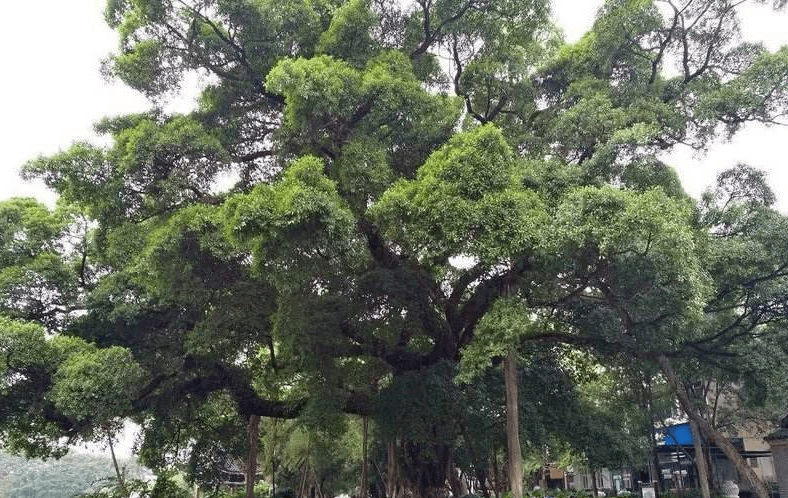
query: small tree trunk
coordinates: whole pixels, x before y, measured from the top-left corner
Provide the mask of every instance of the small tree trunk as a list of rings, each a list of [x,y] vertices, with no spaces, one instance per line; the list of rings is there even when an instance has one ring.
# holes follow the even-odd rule
[[[698,477],[702,498],[710,498],[710,494],[708,480],[707,466],[701,438],[702,438],[696,422],[690,419],[690,424],[693,436],[695,456],[695,464],[697,469]]]
[[[734,465],[739,473],[747,482],[759,498],[769,498],[769,493],[765,485],[752,470],[733,445],[722,434],[717,431],[704,419],[698,414],[690,399],[688,394],[679,380],[678,376],[672,368],[666,355],[660,354],[657,359],[662,370],[671,386],[674,390],[682,407],[692,421],[696,423],[701,433],[709,440],[722,450],[725,455]]]
[[[660,498],[662,475],[659,460],[659,455],[655,432],[656,422],[654,418],[653,401],[652,380],[649,376],[647,383],[646,391],[648,408],[649,424],[650,431],[649,438],[651,449],[650,473],[651,473],[651,484],[653,484],[656,498]]]
[[[387,471],[386,494],[386,498],[396,498],[396,494],[398,486],[397,483],[397,466],[396,441],[391,441],[388,446],[387,457]]]
[[[652,455],[650,461],[651,470],[652,482],[655,488],[655,495],[659,498],[661,490],[661,469],[659,465],[659,461],[658,450],[655,443],[653,443],[652,450]]]
[[[597,475],[596,470],[592,470],[591,474],[592,478],[592,486],[593,494],[594,498],[598,498],[599,492],[597,482]]]
[[[518,393],[517,372],[517,356],[514,347],[511,347],[504,362],[504,373],[506,400],[506,432],[508,447],[509,470],[508,474],[512,498],[522,498],[523,492],[522,457],[519,436]]]
[[[492,455],[491,461],[492,469],[491,476],[493,481],[492,484],[493,492],[496,497],[500,496],[502,488],[501,477],[501,469],[498,464],[497,455],[494,449]]]
[[[362,450],[362,463],[360,489],[359,494],[361,498],[368,498],[368,479],[367,474],[368,472],[367,455],[368,427],[368,417],[363,415],[362,422],[363,439]]]
[[[309,459],[308,455],[305,461],[304,460],[302,477],[297,496],[297,498],[304,498],[307,489],[309,473]]]
[[[271,482],[272,489],[271,494],[272,498],[276,496],[276,476],[277,466],[275,458],[272,458],[272,462],[271,465],[272,469]]]
[[[704,449],[704,456],[706,461],[708,482],[709,489],[716,489],[714,484],[715,480],[714,470],[714,466],[709,445],[706,445]]]
[[[126,497],[128,494],[125,488],[125,480],[123,474],[120,469],[115,455],[111,431],[107,429],[106,434],[110,451],[112,462],[116,473],[116,477],[118,482],[118,488],[121,494],[121,496]]]
[[[259,428],[260,415],[250,415],[247,430],[248,431],[249,449],[246,465],[246,498],[254,498],[254,490],[256,477],[258,454]]]
[[[455,468],[453,458],[450,456],[447,462],[446,474],[450,489],[453,497],[461,497],[467,495],[468,491],[462,478],[462,475],[457,472],[458,468]]]

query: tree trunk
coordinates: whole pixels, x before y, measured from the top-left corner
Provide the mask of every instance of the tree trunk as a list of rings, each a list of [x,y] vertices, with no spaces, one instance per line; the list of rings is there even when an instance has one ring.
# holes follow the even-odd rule
[[[111,455],[112,462],[115,470],[118,483],[118,488],[121,494],[121,496],[126,497],[128,494],[125,488],[125,482],[123,474],[120,469],[115,455],[111,432],[107,428],[106,433],[109,447]]]
[[[451,451],[448,445],[441,443],[416,443],[406,440],[401,445],[402,451],[403,475],[407,484],[407,489],[412,492],[414,497],[426,498],[431,497],[435,498],[448,495],[447,481],[448,477],[447,473],[448,463],[451,458]]]
[[[272,489],[271,494],[272,497],[276,496],[276,476],[277,466],[275,458],[272,458],[272,462],[271,464],[272,470],[271,481],[271,485]]]
[[[651,458],[650,465],[651,481],[650,485],[653,485],[656,498],[660,498],[662,485],[662,474],[659,459],[659,455],[655,432],[656,422],[654,418],[652,380],[650,376],[646,382],[647,387],[646,391],[649,421],[649,439],[651,447]]]
[[[259,430],[260,416],[256,415],[250,415],[247,430],[248,430],[249,450],[246,465],[246,498],[254,498],[254,491],[257,468],[258,452]]]
[[[509,351],[504,361],[504,373],[506,400],[506,434],[508,446],[509,473],[509,480],[512,498],[522,498],[523,492],[522,460],[519,433],[518,394],[517,369],[517,355],[513,346]]]
[[[599,496],[599,492],[597,482],[597,475],[596,470],[592,470],[591,474],[592,478],[592,486],[593,494],[594,498],[596,498]]]
[[[458,473],[458,469],[454,466],[454,462],[452,457],[450,457],[447,463],[447,478],[452,496],[458,498],[468,494],[468,490],[460,473]]]
[[[272,497],[276,496],[276,481],[277,467],[276,444],[275,442],[277,433],[278,419],[276,418],[271,418],[272,443],[268,446],[270,446],[271,463],[271,492],[270,496]]]
[[[490,493],[488,485],[488,470],[483,470],[477,469],[476,474],[476,479],[478,486],[481,491],[483,498],[490,498]]]
[[[714,464],[712,459],[709,445],[706,445],[704,449],[704,456],[706,461],[708,482],[709,489],[715,489],[715,485]]]
[[[493,492],[496,497],[500,496],[502,491],[501,474],[501,469],[498,464],[497,455],[494,449],[492,452],[491,464],[492,468],[491,476],[493,481],[492,486]]]
[[[694,445],[695,457],[695,461],[702,498],[710,498],[707,469],[708,469],[702,443],[702,436],[695,421],[690,420],[690,424],[692,432]]]
[[[734,465],[739,473],[747,482],[759,498],[769,498],[769,493],[763,482],[756,475],[731,443],[698,414],[687,393],[665,355],[661,354],[657,359],[662,370],[671,386],[674,390],[682,407],[692,421],[696,422],[701,434],[721,449],[726,456]]]
[[[305,498],[305,494],[307,489],[309,473],[309,459],[308,455],[309,449],[307,453],[307,457],[303,464],[303,469],[302,476],[297,495],[297,498]]]
[[[368,498],[368,479],[367,474],[368,472],[367,455],[368,427],[368,417],[363,415],[362,420],[363,441],[362,446],[362,459],[361,478],[359,494],[360,498]]]
[[[396,452],[397,448],[396,441],[393,441],[388,444],[387,467],[386,498],[396,498],[397,488],[398,488],[397,481],[397,456]]]
[[[655,496],[659,498],[660,496],[662,485],[661,486],[662,477],[661,472],[661,468],[659,464],[659,458],[658,449],[654,440],[652,443],[652,455],[650,464],[652,468],[652,483],[655,488]],[[653,435],[652,434],[652,439],[655,439]]]

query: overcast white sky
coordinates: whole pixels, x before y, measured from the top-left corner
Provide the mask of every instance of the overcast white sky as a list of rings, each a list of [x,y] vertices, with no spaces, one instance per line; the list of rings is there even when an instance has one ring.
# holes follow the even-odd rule
[[[33,195],[50,202],[54,198],[39,186],[22,182],[17,176],[18,168],[26,161],[42,154],[50,154],[67,147],[74,141],[92,137],[92,123],[104,116],[146,109],[145,98],[118,84],[107,84],[99,74],[100,60],[115,48],[115,34],[103,23],[102,12],[105,0],[27,0],[4,3],[4,25],[0,33],[0,58],[3,70],[0,80],[0,94],[3,98],[0,126],[0,199],[21,195]],[[716,146],[705,157],[694,158],[689,150],[677,150],[669,160],[678,169],[686,190],[697,197],[712,182],[717,172],[741,161],[769,171],[771,184],[778,196],[780,210],[788,213],[788,171],[785,160],[788,131],[786,127],[751,127],[729,143]],[[772,50],[788,42],[788,13],[774,13],[767,7],[754,5],[747,8],[744,29],[746,38],[764,40]],[[570,40],[577,39],[589,26],[601,0],[557,0],[555,7],[556,15]]]

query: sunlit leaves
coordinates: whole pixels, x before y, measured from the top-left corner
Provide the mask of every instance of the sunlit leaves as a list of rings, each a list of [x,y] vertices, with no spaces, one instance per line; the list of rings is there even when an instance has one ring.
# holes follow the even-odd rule
[[[66,151],[48,158],[40,158],[25,165],[24,175],[42,177],[48,186],[59,190],[68,201],[84,207],[91,215],[106,222],[117,223],[126,215],[138,219],[164,212],[182,204],[197,202],[213,202],[211,191],[218,174],[227,167],[228,155],[219,140],[200,123],[191,117],[181,116],[160,119],[154,114],[141,114],[120,118],[103,120],[97,127],[99,131],[110,134],[115,140],[114,146],[106,150],[87,144],[76,144]]]
[[[702,237],[691,225],[691,205],[684,200],[668,198],[660,188],[638,193],[607,187],[584,187],[570,193],[559,208],[551,238],[545,241],[546,256],[571,264],[563,267],[572,285],[584,290],[591,302],[598,298],[620,322],[620,333],[639,337],[643,348],[664,347],[663,341],[681,340],[682,328],[679,323],[691,323],[700,319],[704,304],[711,290],[701,243]],[[585,325],[594,327],[594,319]]]
[[[371,30],[378,20],[367,7],[366,0],[352,0],[337,9],[327,30],[321,34],[317,47],[317,51],[345,60],[358,67],[362,67],[377,47],[371,37]]]
[[[0,206],[0,281],[4,310],[97,343],[28,334],[24,340],[35,355],[14,354],[32,400],[15,393],[0,411],[17,430],[22,416],[35,412],[34,427],[14,434],[42,434],[28,447],[41,449],[58,434],[83,434],[132,411],[146,419],[145,458],[166,466],[188,440],[196,475],[206,476],[217,455],[241,452],[244,418],[254,414],[300,415],[309,433],[340,434],[343,409],[376,416],[389,436],[417,455],[411,482],[444,482],[450,449],[462,448],[465,468],[487,469],[499,432],[500,400],[494,363],[513,346],[522,353],[529,402],[522,411],[533,423],[526,435],[533,448],[570,434],[597,464],[626,457],[612,452],[593,453],[591,438],[575,430],[587,420],[573,390],[591,363],[668,352],[677,356],[719,347],[729,353],[741,347],[748,332],[785,315],[785,257],[785,219],[767,209],[772,197],[756,172],[744,170],[727,175],[697,211],[659,154],[682,142],[701,149],[726,127],[731,133],[748,121],[778,122],[785,112],[785,54],[736,40],[740,23],[729,0],[694,0],[677,9],[648,0],[609,0],[588,35],[562,47],[544,0],[444,0],[404,3],[382,0],[110,0],[106,15],[121,41],[106,69],[160,104],[194,70],[208,80],[195,112],[171,116],[159,111],[104,120],[96,128],[112,142],[103,147],[83,143],[26,165],[26,176],[39,177],[93,220],[76,222],[23,200]],[[83,306],[67,329],[44,314],[75,303]],[[613,437],[611,411],[596,418],[604,427],[595,437]],[[453,385],[459,358],[471,382]],[[63,240],[75,223],[83,232],[79,243]],[[459,422],[494,425],[471,432]],[[577,423],[554,422],[562,409]],[[150,380],[130,407],[135,385]],[[584,386],[597,394],[608,386]]]
[[[536,193],[517,187],[518,162],[498,130],[492,126],[485,126],[455,137],[444,147],[433,153],[418,173],[416,180],[399,182],[387,192],[371,211],[388,233],[410,251],[423,257],[469,255],[489,261],[505,260],[507,256],[526,250],[534,243],[536,228],[545,215],[541,201]]]
[[[230,236],[253,250],[260,269],[269,267],[289,279],[288,273],[307,271],[311,268],[300,266],[316,257],[319,265],[321,260],[341,256],[353,228],[353,218],[347,206],[337,193],[335,184],[324,175],[322,162],[314,157],[304,157],[288,167],[282,180],[273,185],[261,185],[248,194],[236,196],[229,200],[225,208]]]
[[[59,329],[67,318],[70,310],[78,296],[79,250],[82,243],[79,233],[71,233],[77,224],[67,209],[51,210],[31,199],[14,199],[0,203],[0,310],[6,315],[29,320],[36,320],[52,329]]]
[[[112,65],[104,69],[110,76],[119,78],[131,87],[152,96],[160,94],[167,91],[176,85],[178,81],[178,75],[167,68],[163,60],[162,47],[160,42],[156,40],[144,40],[136,44],[134,50],[118,55],[114,60]]]
[[[346,62],[326,56],[320,56],[310,59],[286,60],[277,65],[267,76],[267,86],[273,91],[284,95],[286,103],[285,119],[290,126],[304,129],[309,126],[311,135],[330,130],[332,116],[342,116],[347,119],[352,116],[358,101],[358,92],[361,81],[361,74]]]
[[[430,151],[449,136],[457,121],[459,110],[456,102],[444,96],[427,94],[415,77],[408,59],[398,52],[386,51],[369,60],[361,71],[348,62],[327,56],[319,56],[309,59],[283,60],[269,73],[267,84],[270,90],[284,95],[286,104],[284,112],[285,122],[279,136],[287,148],[299,153],[326,155],[331,159],[340,158],[342,146],[357,136],[362,140],[377,139],[384,143],[390,167],[408,177]]]
[[[88,419],[98,420],[100,424],[109,424],[117,418],[130,414],[132,401],[142,379],[142,371],[125,348],[116,347],[83,351],[79,354],[71,355],[60,365],[54,377],[54,386],[48,396],[65,415],[77,421]]]
[[[0,431],[5,446],[13,451],[22,452],[29,456],[44,456],[63,454],[65,444],[79,440],[90,440],[96,436],[103,438],[106,433],[94,434],[90,424],[108,424],[128,412],[141,375],[139,368],[130,356],[129,351],[120,348],[99,349],[79,339],[62,337],[47,338],[42,328],[35,324],[10,320],[0,317]],[[60,439],[67,434],[69,441]]]

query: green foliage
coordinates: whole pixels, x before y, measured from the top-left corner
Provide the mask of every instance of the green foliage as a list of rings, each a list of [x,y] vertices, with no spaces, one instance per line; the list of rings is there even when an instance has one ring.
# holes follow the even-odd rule
[[[108,75],[121,79],[133,88],[151,96],[162,93],[174,87],[177,83],[177,75],[169,71],[162,65],[163,49],[161,43],[155,40],[145,40],[136,44],[133,51],[129,51],[118,55],[113,61],[111,66],[104,68]]]
[[[309,254],[324,248],[329,251],[333,241],[346,239],[351,230],[352,216],[337,192],[335,184],[324,175],[322,162],[314,157],[304,157],[288,168],[282,180],[273,186],[261,185],[249,194],[231,198],[227,204],[227,215],[232,237],[242,243],[251,242],[257,260],[274,270],[278,267],[289,273],[298,267],[299,254]]]
[[[120,348],[99,349],[77,338],[59,337],[47,337],[43,328],[36,324],[14,321],[0,317],[0,350],[3,354],[0,369],[2,376],[0,395],[5,408],[2,412],[2,438],[5,448],[32,457],[44,457],[51,453],[57,456],[62,455],[68,443],[106,438],[117,419],[128,414],[141,372],[127,350]],[[65,442],[54,436],[63,432],[69,437]]]
[[[392,187],[371,210],[371,214],[381,226],[387,235],[413,253],[427,259],[449,255],[463,255],[477,258],[482,261],[494,263],[528,250],[536,244],[538,227],[547,219],[544,207],[536,194],[517,188],[517,161],[500,132],[493,126],[487,125],[454,137],[449,143],[431,155],[418,172],[415,181],[401,181]]]
[[[10,317],[38,321],[52,329],[60,329],[67,319],[68,309],[78,297],[78,287],[73,277],[74,272],[79,270],[76,253],[80,245],[78,227],[74,226],[75,216],[70,210],[62,207],[53,211],[32,199],[11,199],[0,203],[0,313]]]
[[[116,417],[123,417],[131,412],[131,403],[139,384],[142,374],[140,367],[135,363],[128,350],[118,346],[90,351],[81,351],[68,357],[59,367],[54,377],[54,385],[50,393],[50,398],[65,415],[80,423],[89,418],[95,420],[111,420]]]
[[[173,474],[168,472],[161,472],[156,476],[156,480],[150,492],[149,498],[189,498],[191,495],[190,491],[175,481]]]
[[[788,50],[784,47],[774,53],[765,52],[761,47],[745,47],[754,53],[749,66],[733,79],[706,95],[699,101],[698,115],[704,119],[718,118],[723,122],[729,135],[735,133],[744,122],[751,120],[771,122],[774,116],[784,113],[788,105],[788,94],[782,86],[788,64]]]
[[[560,325],[549,320],[535,315],[517,299],[497,299],[478,326],[475,341],[463,351],[458,378],[459,382],[467,382],[486,370],[493,359],[504,357],[510,348],[531,337],[555,328]]]
[[[352,0],[337,9],[327,30],[321,34],[317,47],[317,51],[345,60],[358,67],[363,67],[376,48],[370,32],[378,21],[376,17],[368,8],[365,0]]]
[[[161,104],[190,71],[209,75],[196,110],[172,116],[160,110],[102,120],[96,127],[110,145],[76,144],[64,152],[28,162],[23,175],[42,179],[69,204],[53,212],[27,199],[0,203],[0,314],[0,422],[3,445],[32,455],[61,454],[66,442],[104,436],[125,416],[142,424],[141,457],[159,470],[185,465],[196,482],[215,485],[223,461],[247,457],[246,424],[252,415],[297,420],[263,428],[262,461],[283,483],[333,493],[353,487],[360,462],[358,414],[372,418],[372,458],[382,467],[391,443],[408,492],[425,498],[439,493],[454,465],[484,482],[493,457],[504,451],[503,394],[497,363],[512,347],[520,354],[521,443],[530,454],[547,446],[564,457],[603,466],[637,461],[656,412],[653,357],[668,354],[691,385],[708,376],[739,392],[743,407],[768,407],[778,403],[785,347],[786,219],[768,208],[774,199],[759,173],[745,166],[725,174],[698,207],[685,195],[673,169],[658,159],[678,143],[702,149],[718,136],[732,133],[748,122],[777,122],[786,115],[786,53],[739,41],[740,24],[732,1],[699,0],[672,14],[648,0],[608,0],[589,33],[573,45],[561,42],[545,0],[437,1],[409,4],[391,1],[342,0],[109,0],[105,19],[119,33],[119,49],[106,63],[105,70]],[[766,355],[762,366],[743,360],[752,349]],[[626,441],[616,448],[599,441]]]

